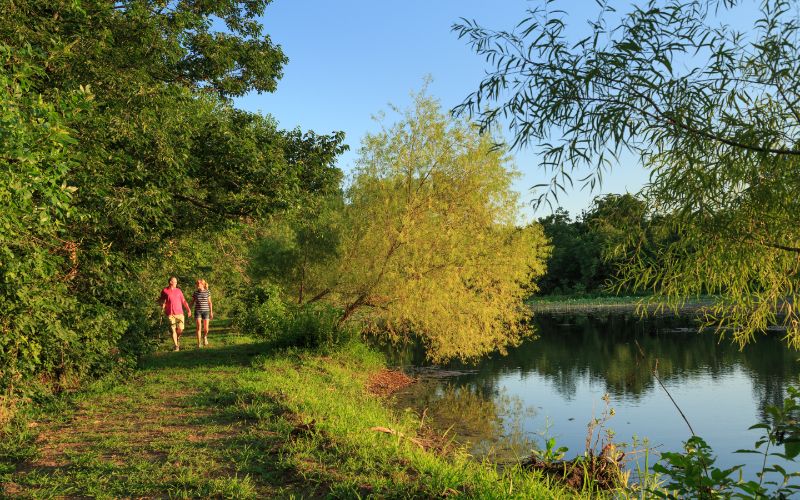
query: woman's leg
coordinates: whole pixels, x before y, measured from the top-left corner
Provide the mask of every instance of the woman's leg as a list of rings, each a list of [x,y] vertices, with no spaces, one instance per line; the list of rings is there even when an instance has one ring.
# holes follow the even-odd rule
[[[210,321],[209,319],[204,319],[203,322],[204,332],[203,341],[204,345],[208,345],[208,336]]]
[[[201,315],[197,312],[195,313],[196,321],[196,329],[197,343],[198,347],[202,347],[201,336],[201,320],[202,322]]]

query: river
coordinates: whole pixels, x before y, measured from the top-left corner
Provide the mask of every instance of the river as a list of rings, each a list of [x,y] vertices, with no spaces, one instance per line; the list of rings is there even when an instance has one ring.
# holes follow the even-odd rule
[[[476,458],[507,462],[528,454],[532,447],[541,448],[547,438],[554,437],[559,446],[568,446],[567,459],[583,453],[588,445],[597,449],[610,438],[627,450],[628,456],[642,464],[646,455],[651,461],[662,451],[679,451],[691,432],[669,395],[676,401],[694,431],[712,446],[719,468],[745,463],[745,476],[752,479],[761,464],[761,456],[734,453],[737,449],[752,448],[760,431],[748,431],[749,426],[766,420],[766,406],[781,404],[788,384],[797,384],[800,373],[800,353],[786,348],[780,331],[766,333],[740,352],[737,346],[710,333],[698,333],[690,318],[665,317],[643,320],[632,314],[538,315],[535,320],[537,336],[510,350],[506,356],[492,355],[473,366],[454,362],[446,366],[429,366],[418,348],[392,349],[389,362],[419,376],[419,382],[396,395],[395,402],[399,408],[412,408],[434,426],[469,448]],[[653,373],[657,362],[658,376],[666,388],[662,388]],[[597,422],[589,435],[588,424],[595,418]],[[798,464],[779,463],[796,470]]]

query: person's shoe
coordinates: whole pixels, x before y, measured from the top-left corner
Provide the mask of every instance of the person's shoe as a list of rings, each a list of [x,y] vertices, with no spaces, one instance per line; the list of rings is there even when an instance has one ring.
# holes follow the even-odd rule
[[[209,344],[207,337],[208,336],[204,336],[203,339],[203,344],[204,346],[208,346]]]
[[[175,352],[180,351],[180,347],[179,346],[175,346],[174,349]]]

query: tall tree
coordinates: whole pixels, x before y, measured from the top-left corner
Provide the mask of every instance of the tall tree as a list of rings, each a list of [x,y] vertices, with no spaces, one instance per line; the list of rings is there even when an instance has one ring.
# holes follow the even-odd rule
[[[57,378],[67,372],[80,376],[120,365],[146,347],[154,283],[141,283],[142,264],[153,259],[169,260],[173,239],[265,215],[339,188],[341,173],[332,163],[343,149],[342,134],[322,135],[299,131],[280,131],[273,119],[233,109],[230,99],[250,91],[274,91],[287,60],[280,47],[270,41],[259,20],[269,0],[189,0],[173,2],[158,0],[52,0],[0,0],[0,80],[3,84],[0,133],[0,222],[9,214],[14,223],[0,230],[0,246],[4,253],[0,274],[4,304],[0,348],[0,388],[12,393],[7,367],[23,367],[12,374],[16,379]]]
[[[530,281],[543,273],[548,247],[539,224],[517,227],[520,205],[511,185],[514,175],[503,152],[494,149],[491,137],[481,136],[471,124],[450,119],[435,101],[421,94],[416,97],[414,108],[403,113],[400,121],[364,138],[353,179],[345,194],[345,203],[338,217],[327,212],[314,226],[314,231],[294,229],[294,236],[274,239],[284,245],[286,252],[274,252],[275,243],[269,243],[271,260],[263,265],[291,289],[290,296],[331,301],[342,309],[341,322],[357,320],[398,338],[418,337],[425,343],[430,359],[474,358],[519,342],[528,331],[524,323],[528,313],[521,301],[536,287]],[[301,265],[308,254],[323,255],[324,241],[328,246],[327,258],[317,261],[313,270]],[[317,276],[313,284],[306,278]]]
[[[766,0],[753,7],[750,2],[731,0],[652,0],[620,13],[601,1],[598,19],[589,22],[585,38],[574,42],[566,36],[566,14],[554,8],[554,0],[531,10],[514,31],[492,31],[466,21],[453,27],[494,68],[457,110],[478,115],[485,129],[502,118],[507,119],[516,146],[538,146],[542,165],[554,172],[549,193],[567,188],[576,172],[590,169],[584,181],[593,187],[624,152],[633,152],[650,172],[651,183],[644,190],[650,213],[670,215],[665,233],[675,235],[654,255],[636,251],[626,266],[625,284],[656,291],[657,299],[677,307],[686,297],[705,292],[721,295],[718,304],[708,310],[707,322],[732,333],[743,344],[770,322],[784,322],[789,342],[800,348],[800,318],[794,305],[798,299],[800,234],[796,213],[800,213],[800,102],[797,3],[790,0]],[[756,8],[758,12],[745,33],[717,21],[731,15],[746,16]],[[551,199],[545,193],[539,202]]]

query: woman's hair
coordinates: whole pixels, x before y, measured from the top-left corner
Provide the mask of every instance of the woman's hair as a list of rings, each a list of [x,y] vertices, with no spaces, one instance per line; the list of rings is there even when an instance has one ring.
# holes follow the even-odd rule
[[[208,289],[208,285],[206,280],[202,279],[198,279],[197,282],[198,288],[202,290],[206,290]]]

